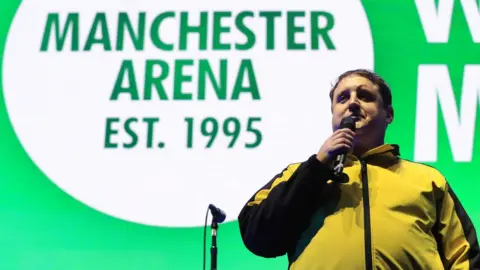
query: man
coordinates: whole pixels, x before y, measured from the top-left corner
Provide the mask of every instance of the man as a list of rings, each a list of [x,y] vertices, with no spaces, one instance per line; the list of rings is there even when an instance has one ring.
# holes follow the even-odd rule
[[[275,257],[288,254],[289,269],[451,269],[480,269],[480,254],[475,230],[471,221],[444,177],[434,168],[399,158],[399,146],[384,143],[385,131],[394,118],[391,93],[387,84],[376,74],[367,70],[352,70],[341,75],[330,93],[332,110],[332,125],[334,132],[323,144],[318,152],[303,162],[289,165],[254,195],[243,208],[239,216],[240,231],[246,247],[255,254],[264,257]],[[332,168],[336,156],[341,153],[349,153],[343,171],[348,177],[348,182],[342,184],[333,173]],[[355,119],[355,131],[345,128],[339,128],[342,119],[349,116]]]

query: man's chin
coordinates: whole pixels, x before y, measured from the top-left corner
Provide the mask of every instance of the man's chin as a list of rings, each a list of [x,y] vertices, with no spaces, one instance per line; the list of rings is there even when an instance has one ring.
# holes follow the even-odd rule
[[[355,134],[357,135],[361,135],[367,133],[368,129],[368,125],[367,127],[364,123],[361,123],[357,122],[356,125]]]
[[[355,124],[356,131],[359,130],[357,131],[364,129],[365,125],[366,124],[362,122],[364,121],[359,120],[361,121],[357,121]]]

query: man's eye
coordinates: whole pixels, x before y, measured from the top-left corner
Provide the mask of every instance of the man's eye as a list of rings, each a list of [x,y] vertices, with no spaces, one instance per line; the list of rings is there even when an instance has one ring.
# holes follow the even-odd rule
[[[341,102],[347,100],[347,96],[345,95],[341,95],[338,97],[338,101]]]
[[[367,101],[372,101],[374,100],[374,96],[370,94],[362,94],[360,96],[359,94],[359,98],[362,100]]]

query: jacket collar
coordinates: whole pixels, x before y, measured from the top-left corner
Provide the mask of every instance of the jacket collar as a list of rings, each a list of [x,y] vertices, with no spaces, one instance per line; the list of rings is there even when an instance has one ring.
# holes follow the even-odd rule
[[[349,154],[348,157],[349,160],[359,160],[357,159],[365,160],[376,157],[378,157],[390,159],[397,159],[400,154],[399,147],[398,145],[394,144],[384,144],[377,147],[371,149],[365,153],[359,158],[358,158],[352,154]]]
[[[399,148],[399,146],[395,144],[384,144],[382,145],[377,147],[369,150],[360,157],[361,159],[365,159],[372,156],[377,156],[381,155],[382,156],[386,155],[387,156],[396,157],[400,155]]]

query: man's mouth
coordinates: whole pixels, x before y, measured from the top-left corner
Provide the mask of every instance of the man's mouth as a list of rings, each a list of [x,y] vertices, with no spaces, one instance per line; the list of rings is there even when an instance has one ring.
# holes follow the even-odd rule
[[[357,121],[363,118],[363,116],[359,115],[352,115],[349,117],[351,117],[356,121]]]

